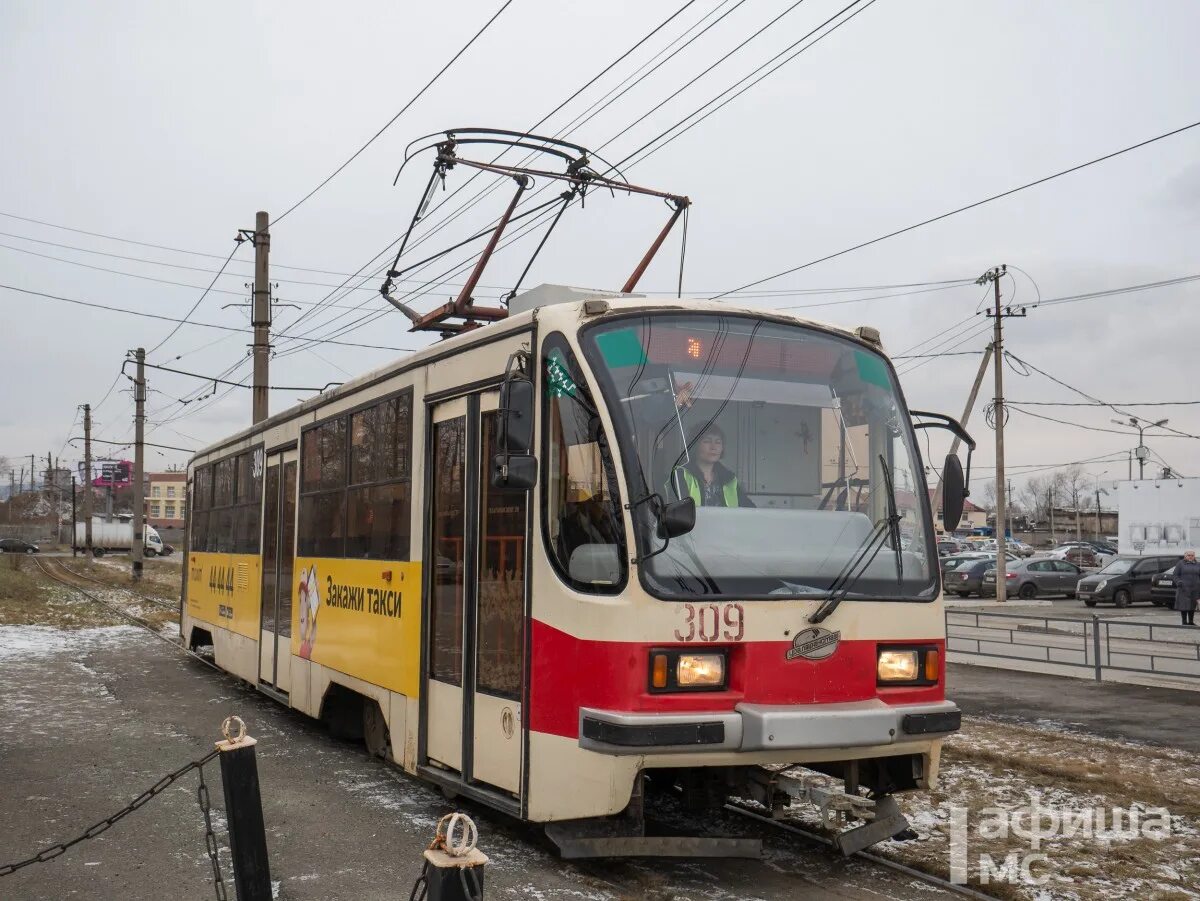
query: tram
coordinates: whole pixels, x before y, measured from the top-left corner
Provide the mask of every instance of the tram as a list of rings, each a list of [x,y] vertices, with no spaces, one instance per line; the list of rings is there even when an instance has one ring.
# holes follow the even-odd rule
[[[190,511],[181,630],[188,647],[211,646],[216,665],[420,778],[546,828],[564,856],[753,853],[745,839],[648,837],[643,826],[649,791],[673,791],[695,810],[721,805],[730,795],[755,800],[772,810],[804,797],[857,822],[838,836],[846,853],[901,832],[906,824],[892,796],[933,787],[943,738],[960,728],[960,710],[946,697],[944,623],[930,494],[916,430],[943,426],[974,445],[953,419],[908,410],[877,331],[845,329],[737,304],[543,286],[513,296],[504,315],[303,402],[202,450],[188,464]],[[945,529],[957,524],[966,492],[963,466],[951,455],[940,478]],[[795,766],[834,777],[834,783],[795,777]]]

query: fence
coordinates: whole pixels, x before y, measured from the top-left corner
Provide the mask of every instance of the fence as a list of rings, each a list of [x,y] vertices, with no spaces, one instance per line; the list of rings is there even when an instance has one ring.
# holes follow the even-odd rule
[[[1087,670],[1096,681],[1103,681],[1105,670],[1179,678],[1200,678],[1200,628],[1153,623],[1106,620],[1094,614],[1088,619],[946,609],[946,628],[948,659],[972,662],[969,658],[996,658],[1045,664],[1081,675]]]

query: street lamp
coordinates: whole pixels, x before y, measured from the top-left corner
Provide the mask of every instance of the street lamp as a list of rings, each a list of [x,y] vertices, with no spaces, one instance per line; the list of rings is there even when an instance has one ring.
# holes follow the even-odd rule
[[[1148,424],[1134,416],[1130,416],[1127,421],[1113,419],[1112,422],[1121,426],[1131,426],[1137,429],[1139,434],[1139,441],[1135,453],[1139,462],[1139,479],[1144,479],[1144,463],[1149,456],[1148,448],[1144,446],[1143,435],[1145,430],[1167,424],[1169,420],[1165,418],[1156,422]]]

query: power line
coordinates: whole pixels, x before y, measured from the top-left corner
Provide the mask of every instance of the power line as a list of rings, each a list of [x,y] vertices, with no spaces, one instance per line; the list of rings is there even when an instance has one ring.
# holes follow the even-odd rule
[[[683,4],[655,27],[631,46],[526,131],[532,132],[544,123],[610,71],[696,2],[696,0],[687,0]],[[402,239],[401,235],[393,240],[342,282],[338,287],[328,293],[318,304],[327,301],[347,284],[390,252]],[[432,215],[449,203],[451,199],[483,173],[477,170],[466,181],[438,203],[428,215]],[[435,229],[419,237],[412,245],[414,249],[434,233]],[[297,325],[317,310],[316,306],[297,319],[293,326]],[[506,148],[491,161],[497,162],[510,148]],[[368,275],[359,283],[360,287],[376,275]],[[448,224],[459,213],[455,213],[442,224]],[[475,203],[484,195],[478,194]],[[470,206],[459,208],[461,212]]]
[[[792,9],[799,4],[803,0],[798,0],[798,2],[792,6],[788,8],[785,12],[768,23],[769,24],[762,29],[761,29],[754,35],[753,35],[748,39],[740,44],[731,51],[724,56],[726,57],[724,57],[715,64],[713,65],[718,65],[726,59],[735,52],[745,46],[751,40],[759,34],[760,34],[769,27],[779,20],[784,15]],[[855,0],[852,3],[843,10],[825,22],[820,26],[812,31],[807,35],[799,41],[790,46],[794,47],[798,45],[797,44],[801,43],[817,31],[818,31],[827,24],[834,19],[836,19],[838,15],[842,15],[840,13],[845,11],[845,9],[849,9],[858,4],[862,2],[862,0]],[[640,119],[631,125],[629,126],[621,132],[616,135],[612,138],[611,138],[599,147],[598,146],[597,150],[601,150],[613,141],[620,137],[624,134],[628,132],[631,128],[639,122],[642,120]],[[370,320],[373,316],[376,318],[381,315],[386,315],[391,310],[385,310],[381,311],[377,314],[368,314],[368,316],[363,318]],[[853,18],[853,15],[849,17],[838,23],[839,24],[833,28],[835,29],[830,29],[830,31],[826,32],[825,35],[821,35],[821,37],[823,37],[830,33],[838,27],[842,24],[843,24],[851,18]],[[697,76],[697,78],[693,78],[691,81],[686,84],[685,85],[683,89],[679,89],[682,91],[683,90],[685,89],[697,80],[700,76]],[[870,0],[870,2],[855,13],[863,11],[873,3],[876,1],[874,0]],[[346,334],[348,329],[344,328],[340,330],[335,332],[333,333],[335,334]],[[802,52],[815,44],[817,42],[815,41],[814,41],[802,49],[798,52]],[[741,84],[745,81],[745,77],[743,79],[736,83],[735,83],[734,87],[736,88],[739,84]],[[357,325],[352,324],[348,327],[351,329],[358,327]],[[712,66],[708,66],[705,71],[710,71],[714,67]],[[335,317],[334,320],[329,320],[331,321],[324,324],[326,325],[330,324],[330,322],[334,321],[338,318],[342,318],[340,317]],[[423,238],[433,234],[431,230],[427,235],[423,236]],[[368,266],[374,261],[372,261],[362,267],[362,268],[366,268],[366,266]],[[631,165],[635,165],[638,163],[642,161],[643,160],[639,160],[634,163]],[[629,159],[631,157],[626,157],[622,162],[622,163]],[[751,87],[758,82],[755,82],[748,87]],[[678,91],[672,96],[676,96],[680,91]],[[610,167],[610,171],[616,167]],[[760,69],[755,71],[761,71],[762,66]],[[411,294],[416,292],[410,292],[410,296],[412,295]],[[777,59],[778,57],[778,56],[774,58],[772,59]],[[685,116],[685,120],[681,120],[686,122],[686,118]],[[616,165],[621,165],[621,162]],[[644,116],[641,118],[643,119],[646,117]],[[816,39],[820,41],[820,38]],[[726,93],[727,93],[729,89],[727,89]],[[722,95],[718,95],[718,99],[720,96]],[[711,111],[715,113],[715,110]],[[539,193],[540,191],[542,189],[539,189]],[[394,244],[396,242],[393,242],[393,246]],[[310,313],[314,311],[309,311]],[[761,78],[758,80],[761,81]],[[703,106],[700,108],[703,109]],[[638,151],[635,151],[635,153],[638,152]],[[680,124],[676,123],[676,125]],[[672,126],[672,127],[676,127],[676,126]],[[460,208],[460,212],[462,211]],[[444,223],[442,224],[446,224],[448,223]],[[378,254],[377,257],[375,258],[378,258]],[[362,320],[359,321],[362,322]],[[712,102],[711,100],[710,103]],[[640,151],[641,147],[639,150]],[[311,329],[310,332],[311,334]]]
[[[772,69],[764,73],[708,111],[704,115],[641,156],[636,162],[643,162],[698,125],[725,106],[770,76],[873,5],[878,0],[868,2],[788,57]],[[618,163],[622,165],[632,157],[646,149],[709,105],[716,102],[722,95],[731,91],[793,49],[862,1],[854,0],[796,42],[790,45],[770,60],[666,130]]]
[[[717,299],[735,291],[741,291],[872,245],[970,210],[1097,164],[1177,135],[1200,126],[1200,120],[1063,170],[936,216],[932,217],[872,239],[748,283],[721,294],[714,295],[713,299]]]
[[[203,322],[185,320],[169,316],[74,299],[52,294],[30,290],[0,283],[0,288],[12,291],[59,301],[75,305],[181,324],[186,323],[192,326],[246,334],[253,334],[252,330],[248,329]],[[312,339],[280,333],[277,337],[300,341],[309,341],[369,349],[410,352],[415,349],[390,346],[338,341],[326,339]]]
[[[161,371],[188,376],[216,384],[232,385],[236,387],[249,387],[240,383],[229,381],[221,378],[148,363],[144,367]],[[269,390],[303,391],[321,392],[323,388],[269,385]]]
[[[1026,406],[1086,407],[1106,407],[1111,408],[1115,406],[1125,407],[1144,406],[1185,406],[1200,405],[1200,400],[1182,401],[1124,402],[1107,403],[1100,401],[1076,402],[1048,401],[1006,401],[1006,403],[1019,403]]]
[[[915,290],[842,300],[795,305],[780,306],[776,309],[787,310],[804,309],[851,304],[898,297],[904,297],[933,292],[948,290],[974,284],[974,279],[960,281],[950,284],[937,284],[932,287],[927,287]],[[745,295],[740,298],[745,300]]]
[[[239,236],[225,261],[208,285],[185,315],[183,319],[177,323],[171,331],[147,353],[153,354],[175,335],[187,322],[215,285],[217,280],[223,273],[226,267],[244,240]]]
[[[279,216],[273,219],[271,224],[277,224],[319,191],[341,172],[373,143],[405,113],[475,42],[511,4],[512,0],[506,0],[503,4],[477,32],[392,118],[335,170],[308,193]]]

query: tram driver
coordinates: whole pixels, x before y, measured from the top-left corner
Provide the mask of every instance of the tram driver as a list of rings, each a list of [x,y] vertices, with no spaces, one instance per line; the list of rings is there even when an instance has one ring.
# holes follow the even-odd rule
[[[668,486],[668,496],[692,497],[697,507],[756,507],[746,493],[735,473],[721,462],[725,449],[725,436],[723,430],[714,422],[706,422],[694,427],[688,441],[690,459],[683,465],[676,467],[673,474],[673,485]]]

